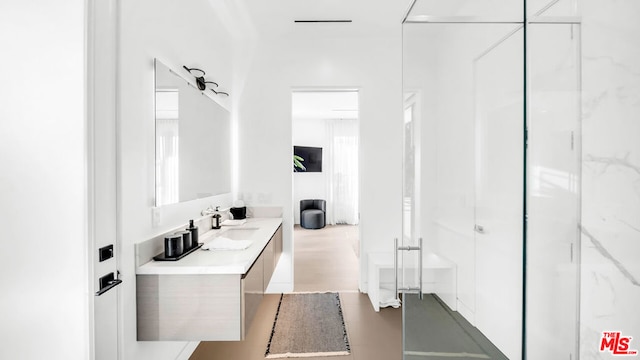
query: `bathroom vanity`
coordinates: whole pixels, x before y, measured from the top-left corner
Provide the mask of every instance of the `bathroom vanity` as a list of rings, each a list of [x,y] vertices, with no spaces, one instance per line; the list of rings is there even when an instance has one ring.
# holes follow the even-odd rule
[[[137,337],[139,341],[231,341],[244,339],[282,252],[282,218],[250,218],[245,224],[238,226],[224,226],[219,230],[211,230],[200,235],[200,242],[205,244],[219,236],[234,240],[251,240],[251,245],[243,250],[198,250],[176,262],[161,262],[150,260],[151,249],[156,248],[157,239],[152,239],[137,246],[138,265],[136,274],[137,290]],[[148,256],[150,261],[145,261]]]

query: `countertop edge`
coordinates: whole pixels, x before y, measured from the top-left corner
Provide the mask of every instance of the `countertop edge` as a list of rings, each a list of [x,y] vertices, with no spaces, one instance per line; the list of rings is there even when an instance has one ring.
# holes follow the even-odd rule
[[[174,262],[152,260],[136,268],[136,275],[235,275],[242,276],[248,271],[267,245],[271,238],[282,224],[282,218],[249,218],[243,226],[228,227],[226,231],[232,228],[238,229],[247,228],[258,228],[258,233],[253,240],[258,246],[251,246],[244,250],[224,250],[220,251],[204,250],[198,250],[182,259]],[[206,243],[225,231],[217,230],[212,230],[201,235],[201,242]],[[239,261],[217,265],[211,263],[221,259],[226,261],[228,257],[240,258]]]

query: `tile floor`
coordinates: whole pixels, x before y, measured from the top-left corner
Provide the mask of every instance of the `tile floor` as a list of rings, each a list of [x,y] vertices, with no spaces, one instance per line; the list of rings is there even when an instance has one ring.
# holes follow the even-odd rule
[[[415,294],[405,295],[403,304],[405,313],[405,360],[445,360],[453,358],[460,360],[488,359],[495,360],[508,360],[508,358],[477,329],[458,313],[452,310],[442,301],[433,295],[425,295],[422,300]]]
[[[347,356],[312,358],[304,358],[308,360],[400,360],[402,356],[402,309],[385,308],[378,313],[374,312],[367,295],[358,292],[358,230],[356,226],[327,226],[321,230],[308,230],[297,227],[294,230],[295,251],[294,274],[294,292],[319,291],[339,291],[341,298],[341,302],[351,348],[351,354]],[[239,342],[202,342],[189,359],[193,360],[263,360],[279,299],[279,295],[271,294],[265,296],[245,341]]]

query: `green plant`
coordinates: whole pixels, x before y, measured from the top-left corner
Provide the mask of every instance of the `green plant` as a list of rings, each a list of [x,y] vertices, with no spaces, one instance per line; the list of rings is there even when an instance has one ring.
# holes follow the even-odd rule
[[[304,160],[303,158],[299,156],[294,154],[293,156],[293,160],[294,172],[295,172],[299,171],[296,169],[304,170],[302,171],[306,170],[306,168],[303,164]]]

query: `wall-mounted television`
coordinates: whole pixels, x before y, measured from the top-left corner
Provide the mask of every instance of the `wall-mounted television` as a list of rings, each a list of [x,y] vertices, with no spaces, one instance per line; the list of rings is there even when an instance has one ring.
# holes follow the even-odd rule
[[[320,147],[294,146],[294,155],[302,159],[300,162],[304,167],[298,167],[294,165],[294,172],[322,172],[322,148]]]

